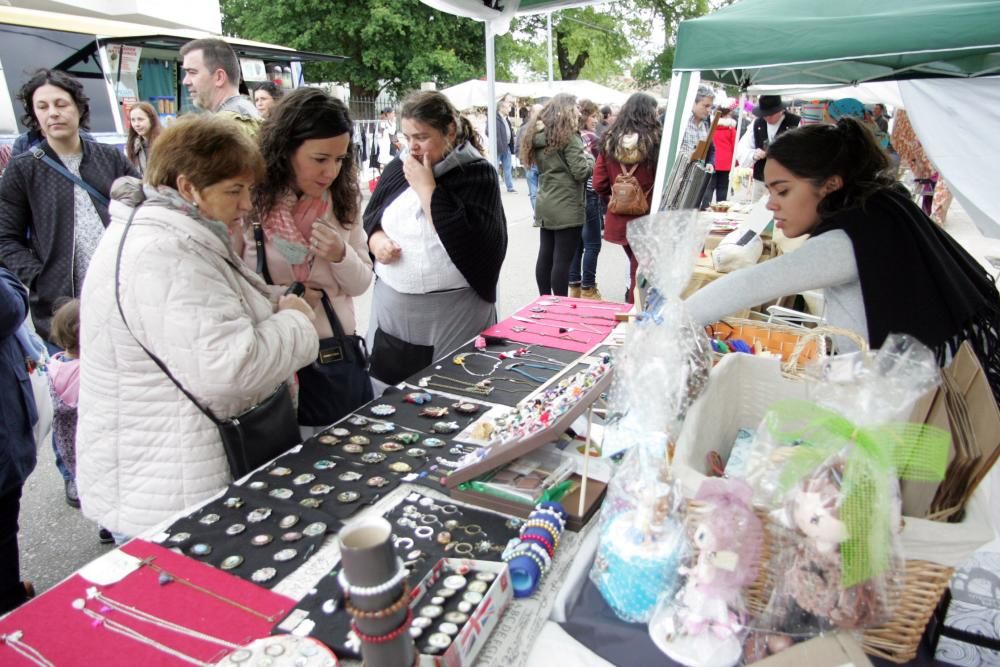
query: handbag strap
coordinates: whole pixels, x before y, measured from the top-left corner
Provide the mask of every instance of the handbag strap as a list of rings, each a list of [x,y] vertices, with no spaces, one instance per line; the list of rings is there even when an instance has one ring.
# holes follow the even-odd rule
[[[219,420],[208,408],[201,405],[195,397],[179,383],[177,379],[171,374],[164,362],[149,350],[137,337],[131,329],[124,314],[120,298],[120,268],[125,238],[133,223],[134,218],[139,208],[135,207],[130,216],[121,237],[116,255],[115,274],[115,294],[116,304],[123,323],[130,334],[136,342],[171,381],[202,413],[219,427],[227,422]]]
[[[32,154],[34,158],[40,160],[61,175],[75,184],[83,188],[86,192],[105,208],[109,208],[110,200],[81,178],[71,172],[64,166],[47,155],[41,147],[35,146],[32,150]]]
[[[274,284],[268,271],[265,251],[264,234],[261,222],[252,222],[257,261],[256,271],[264,280],[268,284]]]

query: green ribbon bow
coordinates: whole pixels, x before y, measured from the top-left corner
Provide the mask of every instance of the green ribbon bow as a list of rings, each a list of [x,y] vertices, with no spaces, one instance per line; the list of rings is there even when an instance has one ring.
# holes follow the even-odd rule
[[[841,487],[843,501],[840,507],[840,520],[844,522],[849,537],[840,545],[842,568],[841,587],[847,588],[875,577],[888,569],[892,540],[890,482],[892,476],[915,481],[940,481],[945,474],[951,434],[938,428],[920,424],[890,423],[873,426],[857,426],[837,412],[800,400],[784,400],[776,403],[765,417],[770,434],[781,444],[800,442],[780,474],[779,487],[785,493],[836,453],[848,449]]]

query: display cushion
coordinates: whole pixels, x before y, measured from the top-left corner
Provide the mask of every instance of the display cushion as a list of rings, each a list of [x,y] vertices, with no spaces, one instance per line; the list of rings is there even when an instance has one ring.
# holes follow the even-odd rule
[[[227,572],[248,582],[258,568],[275,567],[276,575],[265,582],[252,582],[266,588],[271,588],[302,565],[322,544],[327,535],[338,532],[342,525],[338,520],[322,510],[304,507],[291,500],[279,500],[237,485],[231,485],[225,495],[172,524],[166,531],[170,536],[161,545],[167,548],[176,548],[191,558],[219,567],[227,557],[242,556],[244,561]],[[281,535],[291,532],[301,533],[304,527],[315,522],[326,523],[326,532],[312,536],[305,535],[293,542],[282,541]],[[255,523],[248,520],[248,514],[259,508],[269,508],[272,512],[267,519]],[[273,557],[284,549],[295,549],[297,553],[293,559],[278,561]],[[287,528],[279,527],[279,521],[288,514],[300,517],[294,526]],[[273,538],[270,543],[259,547],[251,543],[252,537],[265,534]],[[247,526],[244,531],[235,535],[227,535],[226,530],[236,522]],[[210,554],[200,555],[191,550],[195,544],[208,544],[211,548]],[[218,515],[221,519],[209,525],[201,523],[202,518],[212,514]],[[244,504],[238,508],[226,507],[226,500],[240,498]],[[171,539],[183,533],[191,534],[189,538],[179,541]]]
[[[258,613],[252,614],[210,594],[175,581],[160,584],[160,574],[149,567],[141,567],[117,583],[100,587],[101,592],[110,598],[161,618],[233,643],[242,644],[270,635],[272,627],[294,605],[294,601],[154,544],[136,539],[122,547],[122,551],[141,559],[148,559],[176,579],[183,579]],[[0,635],[22,630],[22,641],[36,649],[48,660],[57,665],[83,664],[96,665],[170,665],[185,664],[155,648],[105,628],[72,607],[73,600],[86,597],[86,591],[93,584],[75,574],[0,620]],[[216,661],[228,652],[224,647],[135,619],[118,612],[107,612],[107,616],[172,648],[206,662]],[[0,664],[11,665],[33,664],[0,644]],[[102,604],[91,600],[87,607],[100,612]]]
[[[517,311],[514,315],[485,330],[483,336],[500,337],[535,345],[540,345],[581,353],[586,352],[607,339],[616,323],[602,318],[613,317],[619,313],[627,313],[634,307],[630,304],[617,303],[562,297],[543,296]],[[560,335],[559,327],[573,330]],[[526,322],[515,317],[531,320]],[[531,317],[538,316],[542,318],[536,320]]]

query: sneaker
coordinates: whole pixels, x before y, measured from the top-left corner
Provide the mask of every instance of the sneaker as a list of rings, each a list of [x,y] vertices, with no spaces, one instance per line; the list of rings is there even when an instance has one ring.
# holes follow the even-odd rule
[[[114,538],[112,534],[107,528],[99,527],[98,537],[100,544],[110,544],[114,543]]]
[[[574,285],[570,284],[568,290],[568,296],[571,298],[581,298],[581,288],[579,284]]]
[[[75,480],[65,480],[64,486],[65,490],[65,499],[67,504],[72,507],[79,509],[81,506],[75,482]]]
[[[602,300],[603,297],[596,286],[592,287],[580,289],[580,298],[587,299],[598,300]]]

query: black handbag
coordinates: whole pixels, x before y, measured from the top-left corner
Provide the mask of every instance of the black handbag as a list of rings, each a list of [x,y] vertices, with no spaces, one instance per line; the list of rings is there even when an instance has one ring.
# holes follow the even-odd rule
[[[434,347],[409,343],[378,328],[375,333],[374,337],[369,371],[372,376],[387,384],[394,385],[434,363]]]
[[[324,292],[322,301],[334,333],[333,337],[320,340],[320,348],[317,360],[298,371],[300,387],[298,422],[307,426],[328,426],[374,398],[372,384],[367,370],[368,356],[365,341],[359,336],[345,334],[328,298]]]
[[[134,334],[128,324],[120,301],[120,267],[125,239],[134,219],[138,206],[133,212],[123,232],[117,253],[115,272],[115,294],[118,311],[126,328],[139,345],[181,392],[208,418],[217,426],[233,478],[239,479],[299,443],[301,439],[296,421],[294,408],[287,383],[281,383],[273,393],[256,405],[237,415],[226,419],[220,419],[204,406],[174,378],[162,360],[152,353]]]
[[[328,426],[374,398],[374,394],[368,371],[368,355],[365,341],[359,336],[345,334],[326,292],[322,292],[322,302],[334,336],[320,340],[318,357],[313,363],[298,370],[299,396],[298,423],[305,426]],[[257,257],[257,271],[268,283],[272,282],[266,265],[263,228],[256,223],[253,228]]]

